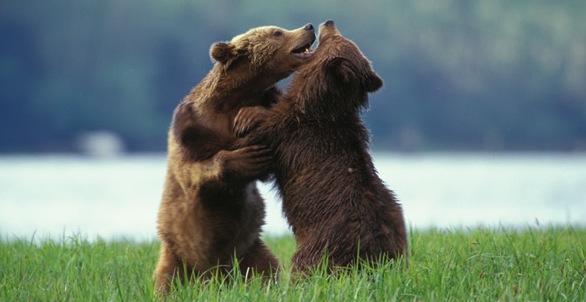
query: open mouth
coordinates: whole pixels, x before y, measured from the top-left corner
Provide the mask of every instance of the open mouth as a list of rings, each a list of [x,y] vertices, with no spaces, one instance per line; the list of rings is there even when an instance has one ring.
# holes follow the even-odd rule
[[[300,47],[294,49],[291,53],[293,55],[299,58],[309,58],[313,53],[313,49],[311,49],[311,44],[312,46],[313,40],[312,42],[304,45]]]

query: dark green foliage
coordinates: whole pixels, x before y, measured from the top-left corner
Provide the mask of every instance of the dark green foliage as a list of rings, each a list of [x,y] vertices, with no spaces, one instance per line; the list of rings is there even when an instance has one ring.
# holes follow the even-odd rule
[[[0,152],[72,151],[80,135],[88,131],[105,130],[120,134],[131,151],[165,150],[165,137],[173,108],[211,67],[208,51],[213,42],[228,39],[252,27],[271,24],[293,29],[311,21],[315,26],[329,18],[335,19],[341,31],[359,45],[385,81],[385,87],[371,97],[371,109],[365,116],[376,148],[390,150],[434,150],[441,149],[474,150],[575,150],[586,148],[586,64],[585,58],[586,40],[585,2],[517,1],[496,0],[468,1],[373,1],[361,3],[358,10],[355,1],[281,2],[258,0],[243,2],[162,1],[64,0],[55,2],[7,0],[0,5],[0,97],[3,107],[0,111]]]

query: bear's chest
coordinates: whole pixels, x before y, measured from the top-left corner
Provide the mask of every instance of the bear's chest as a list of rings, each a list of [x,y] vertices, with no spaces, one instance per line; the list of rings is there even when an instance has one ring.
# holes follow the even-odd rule
[[[233,120],[235,116],[234,110],[228,111],[224,111],[216,110],[218,111],[211,112],[200,117],[203,125],[207,128],[211,130],[219,136],[230,139],[236,139],[232,129],[233,127]]]

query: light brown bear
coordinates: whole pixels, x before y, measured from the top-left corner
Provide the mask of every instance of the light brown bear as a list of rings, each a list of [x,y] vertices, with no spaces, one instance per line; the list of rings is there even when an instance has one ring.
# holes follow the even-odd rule
[[[315,39],[314,28],[310,23],[300,28],[290,31],[273,26],[258,27],[235,37],[229,42],[219,42],[212,45],[210,54],[215,63],[211,71],[185,98],[176,108],[168,136],[168,169],[158,216],[158,231],[161,242],[160,257],[155,272],[155,291],[168,292],[173,278],[179,278],[183,281],[199,277],[209,277],[213,272],[230,273],[234,267],[233,259],[237,259],[242,274],[258,273],[268,278],[275,275],[281,265],[260,238],[261,228],[264,223],[264,203],[256,187],[255,181],[266,176],[270,172],[271,160],[268,150],[262,146],[235,147],[237,139],[232,130],[234,117],[242,107],[260,105],[268,107],[276,101],[281,93],[274,85],[280,80],[288,76],[308,60],[311,55],[310,48]]]

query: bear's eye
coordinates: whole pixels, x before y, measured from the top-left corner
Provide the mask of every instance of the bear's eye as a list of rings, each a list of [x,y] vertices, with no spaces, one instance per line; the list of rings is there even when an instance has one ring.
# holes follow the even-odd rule
[[[282,36],[283,32],[278,30],[274,32],[274,36],[277,37],[278,37]]]

